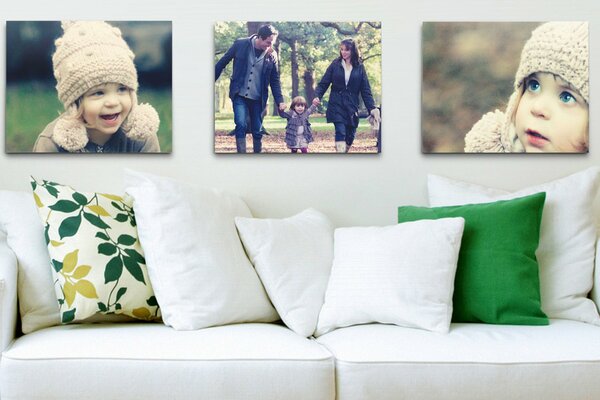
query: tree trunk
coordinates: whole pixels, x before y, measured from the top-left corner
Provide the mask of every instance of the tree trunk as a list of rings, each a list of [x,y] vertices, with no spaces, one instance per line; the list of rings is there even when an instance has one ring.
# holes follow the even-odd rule
[[[290,54],[291,68],[292,90],[292,98],[293,98],[299,95],[299,83],[298,68],[299,70],[298,60],[297,41],[293,40],[290,45],[290,49],[291,53]]]
[[[264,23],[259,21],[256,21],[252,22],[247,22],[248,36],[250,36],[257,33],[259,29]]]
[[[315,86],[314,77],[314,71],[312,70],[306,69],[303,75],[304,84],[306,100],[310,104],[315,97],[315,89],[314,84]]]
[[[279,104],[277,104],[273,96],[272,95],[269,97],[273,99],[272,116],[278,116],[278,108]],[[273,46],[274,49],[278,56],[278,63],[280,63],[279,57],[280,51],[280,45],[281,43],[278,39]],[[266,110],[268,107],[268,103],[264,111],[266,115]]]

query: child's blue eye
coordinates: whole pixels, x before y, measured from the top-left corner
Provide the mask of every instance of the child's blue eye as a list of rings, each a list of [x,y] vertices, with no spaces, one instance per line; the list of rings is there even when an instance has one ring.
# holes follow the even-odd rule
[[[120,87],[119,85],[118,91],[120,92],[124,92],[128,91],[128,88],[125,86],[121,85]]]
[[[95,92],[94,92],[90,95],[93,96],[101,96],[105,93],[102,91],[97,91]]]
[[[540,87],[540,85],[538,81],[534,79],[531,79],[527,81],[527,89],[533,92],[538,91]]]
[[[566,91],[563,91],[559,96],[560,100],[564,103],[569,103],[576,102],[576,100],[574,96],[570,93]]]

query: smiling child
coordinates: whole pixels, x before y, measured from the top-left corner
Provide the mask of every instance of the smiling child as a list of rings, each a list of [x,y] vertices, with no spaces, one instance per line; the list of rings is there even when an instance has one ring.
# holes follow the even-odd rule
[[[148,104],[138,104],[136,92],[138,88],[137,71],[133,61],[134,55],[123,38],[119,29],[101,21],[70,21],[61,23],[65,34],[55,42],[56,50],[52,58],[59,100],[63,103],[65,110],[63,114],[46,126],[36,141],[33,152],[56,152],[160,152],[157,134],[160,121],[156,110]]]

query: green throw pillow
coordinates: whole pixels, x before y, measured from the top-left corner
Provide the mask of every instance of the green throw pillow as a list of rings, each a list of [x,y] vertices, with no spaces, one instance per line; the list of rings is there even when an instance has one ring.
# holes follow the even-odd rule
[[[453,322],[479,322],[499,324],[532,325],[548,325],[548,319],[541,309],[539,274],[538,264],[535,253],[538,246],[541,220],[545,198],[545,192],[510,200],[479,204],[428,208],[407,206],[398,208],[398,222],[455,217],[464,217],[465,225],[458,262],[453,299]]]
[[[147,320],[157,319],[161,314],[148,276],[144,255],[137,236],[137,230],[131,202],[119,196],[110,194],[77,192],[70,187],[32,178],[31,182],[34,198],[43,224],[50,257],[50,262],[62,323],[83,321],[98,314],[120,314],[138,319]]]

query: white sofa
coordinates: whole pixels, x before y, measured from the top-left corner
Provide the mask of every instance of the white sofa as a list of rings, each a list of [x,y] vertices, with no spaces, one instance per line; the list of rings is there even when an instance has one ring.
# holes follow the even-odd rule
[[[312,340],[301,337],[282,325],[254,323],[223,326],[192,331],[177,331],[161,324],[145,323],[66,325],[46,328],[24,336],[17,335],[17,262],[4,237],[0,237],[0,285],[2,358],[0,364],[0,391],[2,399],[310,399],[600,399],[600,327],[575,321],[552,320],[549,326],[508,326],[477,324],[452,324],[448,334],[381,324],[362,325],[339,329]]]

